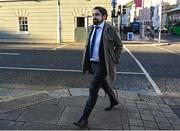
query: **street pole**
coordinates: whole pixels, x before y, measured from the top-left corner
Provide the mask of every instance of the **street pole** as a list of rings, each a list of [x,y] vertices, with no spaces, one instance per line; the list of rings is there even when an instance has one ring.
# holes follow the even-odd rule
[[[163,0],[161,0],[159,10],[159,14],[160,12],[159,17],[159,23],[160,21],[159,26],[159,37],[158,42],[160,45],[161,41],[161,33],[162,19],[162,8]]]
[[[57,11],[58,18],[57,16],[58,19],[57,20],[57,43],[61,43],[61,38],[62,40],[61,35],[61,22],[60,9],[60,0],[58,0],[58,4],[57,2],[58,6]]]
[[[143,5],[142,18],[142,37],[144,40],[144,1],[146,0],[143,0]]]
[[[116,9],[115,11],[116,1],[114,0],[112,0],[112,4],[111,2],[112,6],[112,12],[113,16],[112,14],[112,20],[111,18],[112,22],[112,25],[116,24],[115,23],[115,13]]]
[[[118,28],[120,31],[121,33],[121,16],[122,15],[118,14]]]
[[[118,16],[118,28],[120,32],[121,35],[121,29],[122,19],[121,14],[122,16],[122,5],[118,5],[118,14],[117,12]]]

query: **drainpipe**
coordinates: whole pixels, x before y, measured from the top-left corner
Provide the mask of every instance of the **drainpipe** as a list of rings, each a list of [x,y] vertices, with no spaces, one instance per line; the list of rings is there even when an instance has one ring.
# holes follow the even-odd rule
[[[58,0],[58,4],[57,13],[58,14],[57,17],[57,43],[59,43],[60,45],[61,41],[61,22],[60,9],[60,0]]]

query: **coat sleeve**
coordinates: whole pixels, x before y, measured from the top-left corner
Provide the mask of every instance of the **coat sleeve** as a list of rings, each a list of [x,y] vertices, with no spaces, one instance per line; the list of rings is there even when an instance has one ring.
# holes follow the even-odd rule
[[[118,29],[116,27],[112,27],[111,30],[111,36],[113,37],[114,43],[114,51],[116,58],[117,62],[115,63],[118,64],[120,60],[120,56],[123,48],[123,45],[120,37],[120,33]]]

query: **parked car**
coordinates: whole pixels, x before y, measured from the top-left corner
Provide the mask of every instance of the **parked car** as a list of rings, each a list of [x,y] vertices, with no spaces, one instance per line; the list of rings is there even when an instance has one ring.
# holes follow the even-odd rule
[[[161,26],[161,33],[168,33],[168,31],[166,27],[165,26]],[[158,33],[159,31],[159,27],[155,27],[154,29],[154,33]]]

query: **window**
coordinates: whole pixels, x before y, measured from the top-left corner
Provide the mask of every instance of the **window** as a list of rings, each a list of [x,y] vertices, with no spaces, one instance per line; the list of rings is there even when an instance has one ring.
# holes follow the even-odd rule
[[[77,27],[85,27],[85,17],[77,17]]]
[[[27,17],[19,17],[19,31],[22,32],[28,32],[28,22]]]

